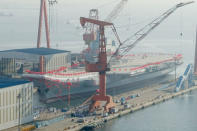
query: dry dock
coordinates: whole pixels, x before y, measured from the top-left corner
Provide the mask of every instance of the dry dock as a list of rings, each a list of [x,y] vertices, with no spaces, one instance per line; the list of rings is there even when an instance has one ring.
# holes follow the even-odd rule
[[[194,86],[188,89],[182,90],[179,92],[175,93],[174,91],[174,87],[171,87],[167,89],[163,90],[158,90],[159,86],[155,86],[153,87],[146,87],[148,88],[139,89],[129,92],[119,95],[114,97],[115,101],[117,99],[119,99],[124,96],[126,98],[131,95],[136,93],[140,94],[140,97],[137,97],[132,99],[128,99],[127,102],[127,103],[131,105],[131,107],[125,109],[124,106],[119,103],[117,103],[117,107],[119,111],[116,113],[108,115],[110,116],[105,117],[99,116],[95,116],[85,117],[85,122],[83,123],[78,123],[77,120],[81,118],[71,117],[73,118],[68,118],[57,123],[44,127],[35,130],[42,131],[55,131],[53,130],[60,131],[72,131],[79,130],[86,126],[91,127],[99,127],[103,125],[106,122],[112,119],[114,119],[126,114],[134,112],[138,110],[143,109],[150,106],[160,103],[173,98],[177,96],[182,95],[193,90],[197,90],[197,86]]]

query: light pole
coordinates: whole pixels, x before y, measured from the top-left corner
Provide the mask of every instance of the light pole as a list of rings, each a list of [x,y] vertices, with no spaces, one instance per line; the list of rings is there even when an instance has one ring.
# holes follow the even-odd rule
[[[19,108],[18,115],[19,113],[18,122],[18,131],[20,131],[20,104],[21,94],[19,93],[17,97],[17,98],[19,101]]]

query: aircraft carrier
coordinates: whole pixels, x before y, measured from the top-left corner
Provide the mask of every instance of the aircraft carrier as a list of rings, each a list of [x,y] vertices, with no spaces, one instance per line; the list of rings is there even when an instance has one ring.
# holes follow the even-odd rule
[[[121,91],[124,91],[123,87],[127,90],[130,90],[144,87],[144,81],[146,81],[147,85],[156,78],[160,78],[160,80],[171,72],[175,71],[175,66],[182,64],[182,57],[180,54],[175,56],[167,54],[137,54],[135,55],[128,55],[120,60],[114,61],[111,65],[111,70],[107,74],[107,90],[108,94],[112,94],[112,96],[115,91],[117,93],[121,87]],[[35,86],[38,87],[38,90],[41,96],[41,101],[49,103],[64,99],[67,99],[67,96],[70,95],[71,99],[79,99],[83,97],[88,95],[93,94],[99,91],[98,83],[98,73],[91,72],[85,72],[85,68],[77,68],[75,69],[71,69],[64,73],[42,74],[36,74],[32,73],[28,74],[24,74],[24,77],[29,77],[34,78],[35,82]],[[37,78],[40,81],[36,81]],[[73,85],[69,85],[70,82]],[[130,88],[128,88],[128,84]],[[176,62],[175,60],[176,57]]]

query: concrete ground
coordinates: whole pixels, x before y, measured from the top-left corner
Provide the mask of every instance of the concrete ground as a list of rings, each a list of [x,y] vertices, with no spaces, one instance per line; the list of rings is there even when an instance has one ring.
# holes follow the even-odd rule
[[[140,96],[132,99],[128,99],[127,102],[129,104],[133,107],[136,107],[145,103],[147,103],[157,99],[159,99],[166,96],[174,93],[174,87],[170,87],[163,90],[157,90],[162,86],[160,85],[154,85],[154,86],[138,89],[128,92],[113,97],[114,100],[120,100],[121,97],[130,98],[130,96],[136,94],[140,94]],[[68,118],[66,119],[61,121],[42,128],[36,129],[36,131],[59,131],[72,130],[76,130],[83,126],[79,123],[76,121],[80,118]],[[100,117],[91,116],[85,118],[85,123],[82,124],[84,125],[88,125],[86,124],[93,122],[91,121],[99,120]],[[119,103],[116,103],[118,109],[120,110],[124,108],[124,106]],[[12,128],[5,131],[16,131],[17,129],[17,127]]]
[[[127,103],[133,106],[135,106],[140,105],[153,100],[161,97],[165,95],[171,94],[173,89],[172,87],[168,89],[164,90],[159,90],[157,89],[161,87],[159,86],[160,85],[156,86],[144,88],[139,89],[135,90],[115,96],[114,98],[116,101],[116,99],[120,100],[121,97],[125,97],[126,98],[134,94],[140,94],[140,97],[138,97],[131,99],[127,100]],[[61,121],[57,123],[55,123],[46,127],[43,127],[35,130],[42,131],[52,131],[56,130],[57,131],[61,131],[74,127],[79,126],[80,124],[76,122],[78,118],[68,118],[68,119]],[[90,117],[86,118],[86,123],[87,123],[91,121],[95,120],[95,116]],[[117,108],[121,109],[125,108],[119,103],[115,103],[117,104]]]

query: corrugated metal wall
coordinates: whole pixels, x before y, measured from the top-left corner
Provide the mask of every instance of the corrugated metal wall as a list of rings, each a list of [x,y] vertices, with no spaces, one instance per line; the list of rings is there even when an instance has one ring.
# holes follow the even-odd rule
[[[0,61],[0,74],[8,75],[11,74],[16,73],[16,60],[13,58],[1,58]]]
[[[11,87],[4,88],[0,88],[0,130],[12,127],[17,125],[18,124],[19,112],[19,99],[17,99],[17,97],[19,93],[21,94],[20,105],[21,119],[21,123],[24,123],[29,122],[33,120],[33,115],[32,117],[33,111],[33,83],[31,82],[32,83],[28,83]]]
[[[10,59],[15,58],[16,62],[25,64],[24,65],[24,70],[33,70],[35,66],[33,66],[39,63],[39,59],[40,55],[36,54],[31,54],[19,52],[1,52],[0,55],[0,59],[3,58]],[[70,52],[66,52],[64,53],[60,53],[48,55],[44,55],[44,72],[48,72],[49,71],[58,69],[63,66],[69,66],[71,65],[71,61]],[[6,67],[8,67],[7,65]],[[9,67],[8,69],[10,69]],[[4,68],[3,70],[5,70]]]
[[[63,54],[58,54],[43,56],[45,57],[44,64],[45,62],[44,66],[45,64],[44,71],[46,72],[59,69],[61,67],[66,67],[64,66],[69,67],[70,67],[71,63],[71,60],[70,53],[61,53]]]

